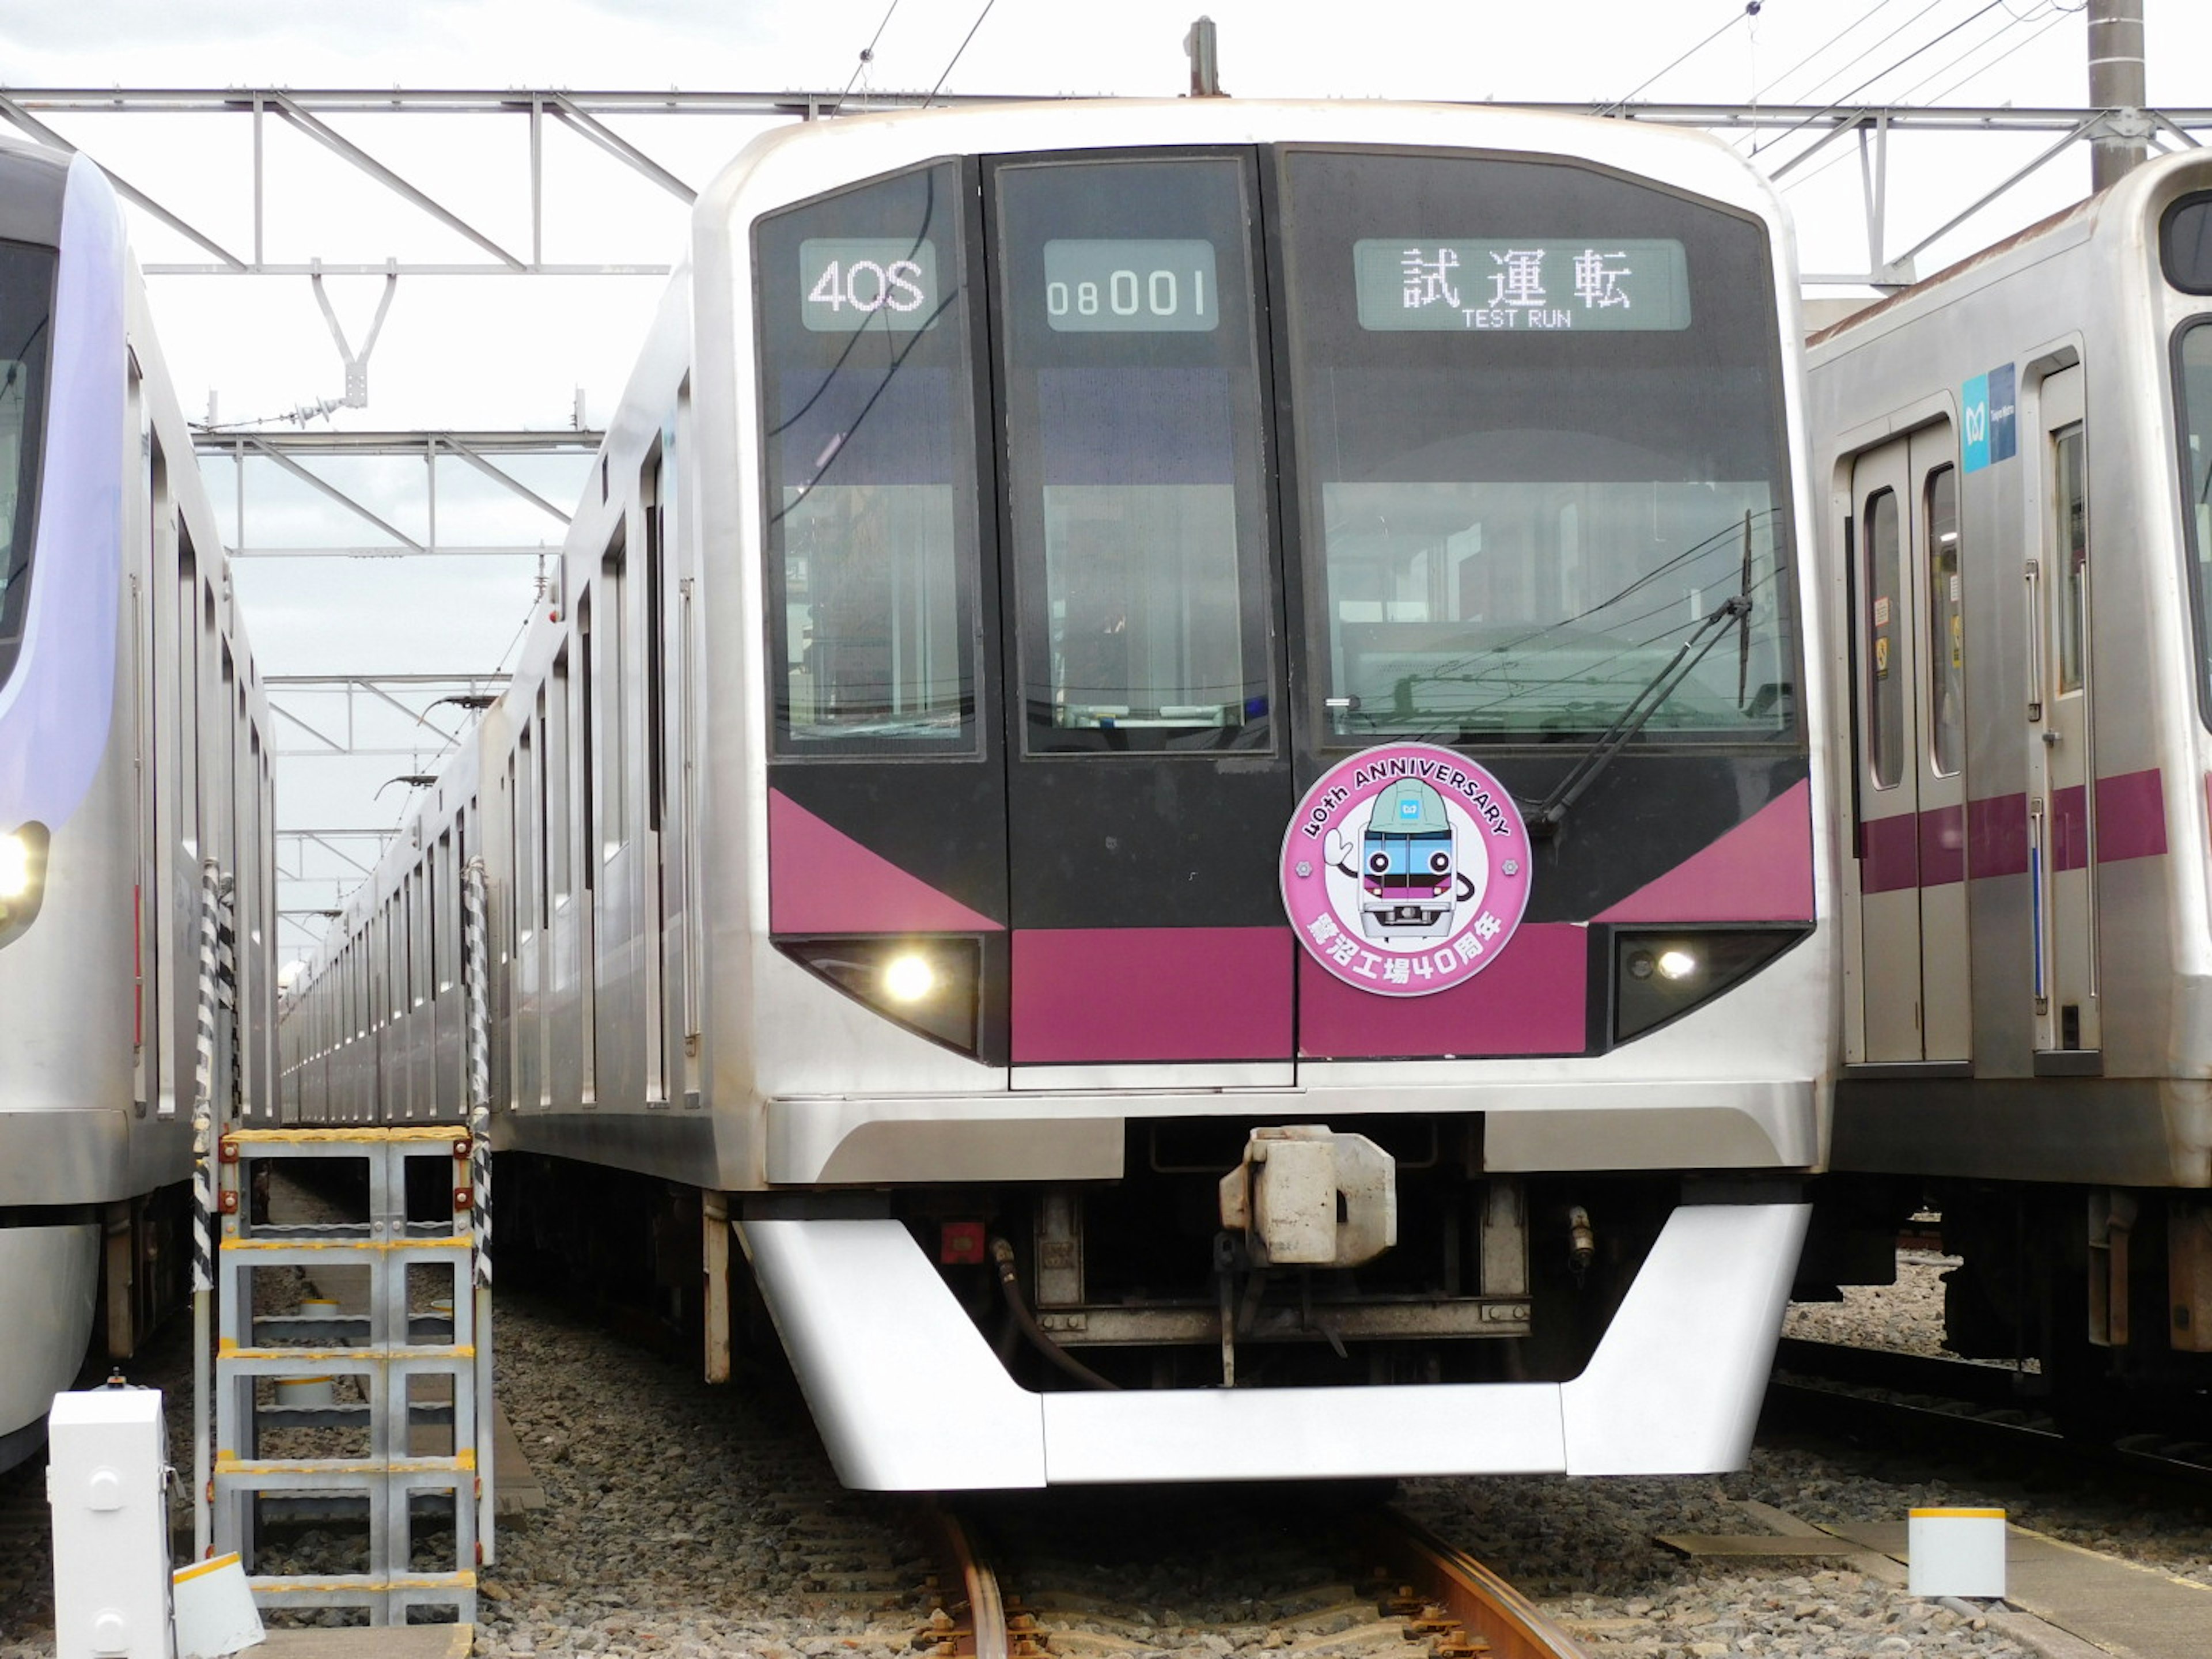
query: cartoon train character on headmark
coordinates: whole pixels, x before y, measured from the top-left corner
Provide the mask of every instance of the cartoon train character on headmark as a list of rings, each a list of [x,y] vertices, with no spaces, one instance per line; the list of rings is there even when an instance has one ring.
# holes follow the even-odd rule
[[[1446,938],[1452,933],[1455,904],[1474,896],[1474,883],[1457,870],[1453,830],[1442,797],[1431,785],[1413,778],[1393,781],[1374,799],[1361,840],[1360,865],[1356,871],[1339,860],[1338,869],[1361,883],[1360,921],[1363,933],[1372,940],[1394,937]]]

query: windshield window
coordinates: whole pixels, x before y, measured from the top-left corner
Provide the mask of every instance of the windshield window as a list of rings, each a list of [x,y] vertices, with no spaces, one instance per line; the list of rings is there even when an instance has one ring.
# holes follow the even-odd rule
[[[1313,672],[1328,742],[1352,745],[1389,734],[1455,742],[1587,739],[1608,729],[1705,620],[1735,597],[1753,601],[1747,619],[1731,619],[1642,729],[1639,741],[1776,739],[1795,729],[1795,666],[1786,574],[1791,555],[1774,301],[1765,233],[1752,222],[1586,168],[1480,158],[1297,152],[1285,157],[1297,475],[1304,500]]]
[[[978,743],[975,691],[978,542],[974,477],[972,398],[958,169],[945,164],[884,179],[763,220],[757,234],[769,510],[767,528],[777,750],[784,756],[973,752]]]
[[[2192,550],[2191,586],[2198,620],[2200,702],[2212,721],[2212,319],[2202,319],[2188,326],[2180,341],[2178,392],[2181,407],[2182,463]]]
[[[1267,527],[1259,490],[1261,398],[1249,253],[1251,234],[1245,163],[1237,159],[1193,158],[1007,165],[997,172],[1006,435],[1026,748],[1030,754],[1266,746]]]
[[[46,399],[46,378],[54,254],[51,250],[0,241],[0,682],[6,678],[19,652],[28,592],[29,568],[34,539],[40,439]]]

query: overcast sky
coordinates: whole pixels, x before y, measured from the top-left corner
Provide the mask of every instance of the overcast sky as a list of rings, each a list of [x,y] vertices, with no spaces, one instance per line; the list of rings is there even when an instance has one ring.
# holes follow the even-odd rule
[[[0,84],[9,88],[406,87],[840,90],[881,29],[854,94],[946,86],[952,92],[1176,95],[1188,85],[1182,40],[1202,0],[0,0]],[[1417,0],[1358,5],[1306,0],[1212,0],[1224,84],[1234,95],[1793,103],[1855,100],[2078,106],[2087,95],[2084,0],[1765,0],[1755,16],[1738,0]],[[568,423],[580,387],[595,422],[610,413],[660,289],[653,278],[404,278],[369,365],[370,406],[323,422],[363,428],[550,427]],[[265,670],[281,673],[492,668],[528,609],[533,561],[298,561],[242,564],[238,585]],[[204,416],[212,392],[225,422],[272,416],[342,390],[343,367],[305,279],[166,276],[154,281],[155,314],[186,413]],[[477,258],[479,252],[273,121],[268,127],[268,252],[273,259]],[[251,242],[250,125],[238,117],[56,118],[65,137],[232,247]],[[510,246],[527,246],[526,138],[520,122],[359,116],[333,125]],[[547,258],[580,261],[672,259],[684,231],[681,205],[563,131],[547,137]],[[1908,246],[2048,144],[2043,138],[1893,141],[1889,252]],[[1863,269],[1866,240],[1853,153],[1842,143],[1792,179],[1788,194],[1807,270]],[[392,823],[404,792],[375,786],[416,763],[404,755],[362,762],[287,761],[279,815],[289,824]],[[2146,0],[2149,99],[2154,106],[2212,105],[2212,3]],[[696,186],[745,142],[755,123],[635,117],[612,125]],[[2040,216],[2087,189],[2087,154],[2078,151],[1922,260],[1923,272]],[[375,312],[380,281],[349,277],[327,287],[356,346]],[[260,523],[289,539],[326,538],[299,492],[268,499]],[[520,505],[481,533],[525,545],[559,534],[540,513]],[[397,514],[420,467],[365,468],[358,481]],[[144,261],[206,257],[142,217],[133,233]],[[286,902],[327,903],[344,884],[343,866],[311,854],[319,887],[290,889]],[[437,748],[429,731],[401,724],[390,740]],[[1806,140],[1779,141],[1759,158],[1770,166]]]

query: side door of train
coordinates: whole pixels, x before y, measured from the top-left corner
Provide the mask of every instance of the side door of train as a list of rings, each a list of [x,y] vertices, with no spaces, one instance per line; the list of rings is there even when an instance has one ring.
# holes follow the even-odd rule
[[[2033,994],[2037,1052],[2095,1053],[2100,1047],[2096,961],[2095,807],[2090,647],[2090,551],[2083,369],[2077,366],[2048,375],[2036,390],[2040,483],[2029,583],[2028,848],[2033,900]],[[2039,1070],[2070,1069],[2065,1061],[2039,1060]]]
[[[1847,963],[1849,1060],[1864,1065],[1966,1061],[1972,1058],[1972,1008],[1966,888],[1967,801],[1964,599],[1966,557],[1960,513],[1958,454],[1952,426],[1941,421],[1860,453],[1850,461],[1850,597],[1855,823],[1850,870],[1856,939]]]

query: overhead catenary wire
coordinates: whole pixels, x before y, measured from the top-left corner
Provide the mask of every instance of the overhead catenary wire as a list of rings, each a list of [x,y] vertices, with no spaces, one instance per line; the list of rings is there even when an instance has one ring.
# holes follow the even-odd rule
[[[901,0],[890,0],[890,3],[869,42],[859,53],[851,76],[828,112],[833,116],[839,112],[845,100],[867,66],[872,62],[876,47]]]
[[[1609,115],[1623,108],[1640,94],[1708,46],[1736,25],[1757,15],[1764,0],[1747,0],[1747,3],[1717,28],[1620,98],[1598,106],[1591,113],[1601,116]]]
[[[1788,127],[1774,139],[1752,146],[1753,155],[1840,109],[1860,92],[1894,72],[1990,11],[2000,9],[2004,0],[1987,0],[1985,3],[1967,16],[1914,49],[1883,70],[1868,77],[1847,92],[1834,98],[1821,109]]]
[[[1786,81],[1891,5],[1896,3],[1896,0],[1876,0],[1874,4],[1818,46],[1758,88],[1753,95],[1754,100],[1763,99]]]
[[[1790,101],[1800,104],[1814,101],[1828,85],[1845,76],[1882,48],[1947,3],[1947,0],[1927,0],[1918,9],[1846,60],[1818,77]]]
[[[2069,17],[2079,14],[2087,2],[2069,7],[2054,0],[2049,0],[2050,15],[2041,27],[2015,43],[2002,52],[1932,96],[1929,102],[1937,102],[1982,76],[2038,40]],[[2033,21],[2036,14],[2031,12],[2022,21]]]
[[[2043,0],[2050,13],[2041,26],[1930,97],[1926,102],[1932,106],[1984,75],[2040,39],[2069,17],[2078,14],[2080,7],[2060,4],[2057,0]],[[1845,148],[1826,162],[1783,180],[1780,187],[1787,192],[1799,190],[1854,156],[1854,151]],[[2034,21],[2044,15],[2041,10],[2033,9],[2023,16],[2015,16],[2010,27]],[[2004,38],[2003,31],[1987,38],[1972,51],[1978,51]],[[1954,59],[1947,68],[1954,66],[1961,59]]]
[[[986,0],[975,20],[923,102],[922,109],[927,109],[942,88],[995,4],[995,0]]]

